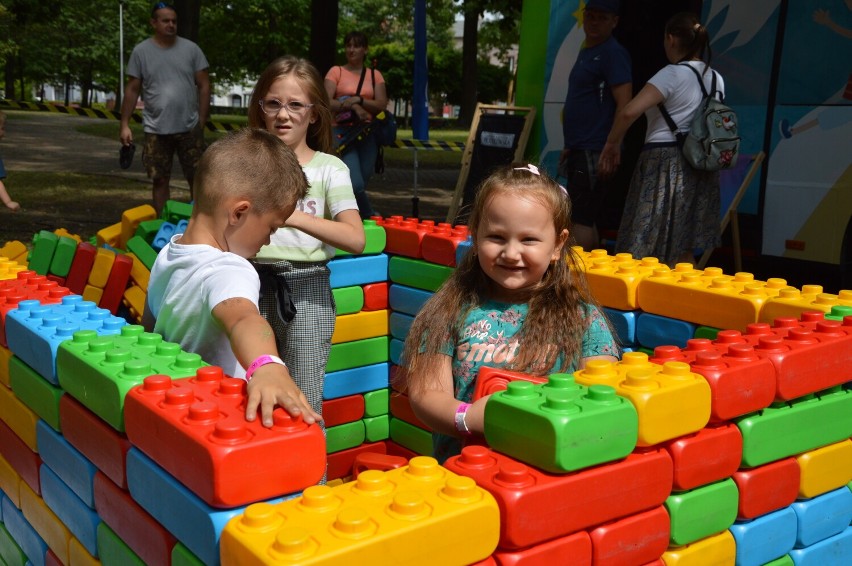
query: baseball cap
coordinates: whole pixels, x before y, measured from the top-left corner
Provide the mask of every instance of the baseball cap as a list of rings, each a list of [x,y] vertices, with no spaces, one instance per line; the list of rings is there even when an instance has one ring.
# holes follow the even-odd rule
[[[584,9],[591,9],[603,12],[607,12],[615,14],[619,14],[620,4],[620,0],[588,0]]]

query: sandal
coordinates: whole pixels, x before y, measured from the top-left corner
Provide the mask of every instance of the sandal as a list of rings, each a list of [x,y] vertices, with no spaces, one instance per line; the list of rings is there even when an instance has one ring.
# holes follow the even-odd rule
[[[119,155],[119,161],[121,169],[128,169],[132,164],[133,159],[135,151],[135,144],[131,143],[121,147]]]

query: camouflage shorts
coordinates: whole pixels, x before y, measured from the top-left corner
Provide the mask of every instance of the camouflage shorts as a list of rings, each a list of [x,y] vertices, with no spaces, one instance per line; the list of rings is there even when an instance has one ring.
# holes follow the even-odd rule
[[[194,178],[196,167],[205,149],[202,127],[195,127],[190,131],[182,133],[162,135],[145,132],[145,142],[142,154],[142,162],[150,178],[166,178],[171,177],[174,153],[177,153],[184,175],[187,180]]]

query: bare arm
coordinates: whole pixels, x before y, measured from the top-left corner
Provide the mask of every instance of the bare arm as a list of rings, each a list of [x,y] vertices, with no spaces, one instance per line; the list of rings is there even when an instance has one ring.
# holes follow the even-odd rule
[[[286,226],[298,229],[336,248],[355,254],[361,253],[365,246],[365,235],[362,220],[357,210],[346,210],[339,213],[331,220],[318,217],[297,210],[287,219]]]
[[[198,90],[198,105],[199,123],[204,130],[209,117],[210,96],[211,90],[208,68],[195,73],[195,80]]]
[[[609,174],[616,169],[620,161],[621,144],[628,129],[646,110],[664,101],[662,93],[654,86],[650,84],[646,84],[639,93],[622,108],[616,115],[610,132],[600,158],[600,166],[602,174]]]
[[[386,109],[388,102],[386,83],[375,84],[375,89],[374,98],[370,99],[361,97],[359,102],[354,104],[353,107],[360,107],[368,112],[373,116]]]
[[[412,408],[417,417],[436,432],[457,437],[461,436],[455,426],[455,414],[461,402],[455,399],[454,392],[451,361],[451,357],[440,354],[434,354],[446,359],[441,361],[441,368],[428,385],[425,391],[420,392],[412,390],[409,395]],[[465,422],[471,432],[479,434],[484,434],[484,410],[488,399],[487,395],[473,403],[466,413]]]
[[[616,104],[615,113],[616,117],[621,112],[630,101],[632,92],[632,83],[624,83],[619,85],[613,85],[611,89]],[[599,165],[600,174],[604,177],[611,175],[617,168],[620,163],[620,153],[618,162],[610,164],[609,162],[605,168]]]
[[[343,109],[343,103],[335,97],[337,89],[337,82],[331,79],[326,78],[324,81],[324,85],[329,99],[331,111],[336,113]]]
[[[268,427],[273,425],[272,413],[276,404],[282,407],[293,416],[302,415],[304,421],[309,424],[320,421],[322,417],[313,411],[304,395],[295,384],[286,367],[278,364],[266,364],[255,371],[247,387],[246,420],[252,421],[256,418],[258,406],[260,406],[263,425]],[[235,298],[223,301],[214,307],[212,313],[214,317],[228,335],[233,352],[242,366],[247,367],[256,359],[263,355],[278,355],[274,332],[266,320],[262,317],[253,303],[247,299]]]
[[[134,77],[130,77],[127,82],[121,109],[120,132],[120,139],[123,145],[128,145],[133,142],[132,132],[129,125],[131,115],[135,109],[141,89],[142,83],[141,79]]]

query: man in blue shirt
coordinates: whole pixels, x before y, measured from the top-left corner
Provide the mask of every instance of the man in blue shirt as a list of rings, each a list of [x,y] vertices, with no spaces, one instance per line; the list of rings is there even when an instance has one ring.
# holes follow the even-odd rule
[[[632,93],[631,61],[628,52],[611,35],[618,22],[619,0],[588,0],[583,13],[583,29],[586,37],[585,42],[569,75],[569,85],[563,112],[564,149],[560,158],[560,174],[566,177],[567,189],[571,198],[573,234],[578,244],[588,251],[600,246],[596,225],[596,219],[603,205],[608,187],[607,180],[598,176],[596,172],[598,161],[616,112],[630,100]]]

